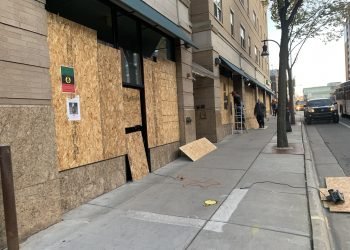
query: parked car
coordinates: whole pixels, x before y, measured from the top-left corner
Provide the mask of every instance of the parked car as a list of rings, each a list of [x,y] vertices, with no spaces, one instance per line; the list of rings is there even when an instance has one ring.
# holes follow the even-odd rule
[[[312,121],[317,120],[331,120],[335,123],[339,123],[339,116],[338,111],[336,105],[337,103],[332,102],[332,99],[323,98],[321,99],[316,99],[308,100],[305,105],[304,108],[304,120],[307,124],[311,124]]]
[[[295,109],[297,111],[303,111],[304,109],[304,105],[307,103],[305,101],[299,100],[297,102],[296,100]]]

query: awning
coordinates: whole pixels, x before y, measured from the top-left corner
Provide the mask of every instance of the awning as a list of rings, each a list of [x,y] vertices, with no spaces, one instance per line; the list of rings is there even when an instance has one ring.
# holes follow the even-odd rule
[[[221,64],[223,64],[225,66],[238,73],[245,77],[246,77],[248,76],[244,73],[245,72],[233,64],[223,57],[221,56],[219,56],[220,61],[221,59]]]
[[[192,73],[193,73],[200,76],[209,78],[214,79],[218,77],[215,77],[214,73],[208,70],[200,65],[193,62],[192,63]]]
[[[257,80],[251,77],[247,74],[241,69],[236,66],[223,57],[221,56],[219,56],[220,60],[221,60],[221,64],[225,66],[238,73],[246,78],[251,82],[256,84],[258,86],[264,89],[268,92],[272,94],[274,94],[272,90],[268,88],[265,84],[261,83]]]
[[[139,17],[154,26],[161,29],[165,32],[174,37],[180,38],[182,40],[187,44],[195,48],[198,48],[192,41],[190,36],[187,34],[177,25],[161,14],[157,11],[141,0],[109,0],[113,3],[119,6],[123,7],[128,11],[133,12],[134,15]]]

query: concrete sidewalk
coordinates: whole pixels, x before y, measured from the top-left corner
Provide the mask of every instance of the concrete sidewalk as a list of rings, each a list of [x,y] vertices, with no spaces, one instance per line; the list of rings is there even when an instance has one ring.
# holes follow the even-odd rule
[[[65,215],[63,221],[31,237],[21,245],[21,249],[192,249],[312,249],[312,237],[305,181],[304,157],[301,124],[293,125],[293,132],[288,134],[289,142],[294,148],[283,152],[275,150],[276,142],[276,119],[270,118],[267,129],[250,130],[245,134],[236,134],[228,137],[217,145],[217,150],[193,163],[186,158],[180,158],[139,181],[127,184],[71,211]],[[218,200],[217,205],[203,206],[206,199]]]

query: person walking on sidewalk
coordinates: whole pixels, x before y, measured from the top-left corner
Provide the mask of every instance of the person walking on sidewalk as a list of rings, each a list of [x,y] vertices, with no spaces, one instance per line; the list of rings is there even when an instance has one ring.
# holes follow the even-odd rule
[[[264,128],[264,119],[266,108],[264,104],[258,99],[254,109],[254,114],[256,118],[259,125],[259,128]]]
[[[273,116],[277,116],[277,111],[278,107],[277,100],[273,100],[272,105]]]

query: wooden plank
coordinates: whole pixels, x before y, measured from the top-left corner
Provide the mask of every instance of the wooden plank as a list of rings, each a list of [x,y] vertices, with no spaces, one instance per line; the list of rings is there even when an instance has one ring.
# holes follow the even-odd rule
[[[146,155],[144,146],[141,132],[139,131],[140,132],[131,133],[126,135],[127,141],[127,150],[129,163],[133,180],[137,180],[141,179],[149,173],[149,170]]]
[[[254,108],[256,103],[255,96],[255,88],[250,87],[246,87],[245,90],[245,96],[244,100],[245,110],[246,124],[247,128],[254,128],[254,129],[259,127],[255,116],[254,115]]]
[[[147,135],[148,133],[148,144],[150,148],[178,141],[180,137],[178,107],[176,73],[176,66],[174,62],[165,60],[159,60],[157,63],[149,60],[144,60],[145,95],[146,99]]]
[[[102,129],[103,151],[104,159],[115,157],[126,154],[125,123],[124,117],[123,94],[121,67],[121,58],[120,51],[106,45],[98,44],[98,73],[99,83],[101,90],[100,98],[101,104],[101,119]]]
[[[326,184],[327,188],[325,194],[329,194],[327,190],[332,189],[340,191],[344,196],[345,202],[343,203],[335,204],[331,202],[327,202],[327,206],[328,205],[331,212],[350,212],[350,177],[326,177]]]
[[[180,147],[180,150],[185,154],[193,161],[195,161],[201,158],[211,152],[218,148],[207,139],[206,138],[202,138],[198,140],[197,140]]]
[[[53,14],[48,14],[48,40],[50,60],[50,73],[52,88],[52,104],[55,115],[56,143],[57,145],[58,165],[59,170],[63,170],[76,167],[94,162],[101,161],[103,157],[100,109],[100,88],[97,76],[97,38],[96,31],[92,30]],[[62,93],[61,88],[61,74],[60,69],[62,65],[69,66],[74,68],[76,90],[75,94],[70,94]],[[66,110],[66,98],[71,98],[78,94],[80,97],[81,117],[81,121],[68,121]]]
[[[140,95],[140,91],[136,89],[127,88],[123,88],[124,114],[124,118],[125,128],[129,127],[133,127],[137,125],[142,125],[141,108]]]

